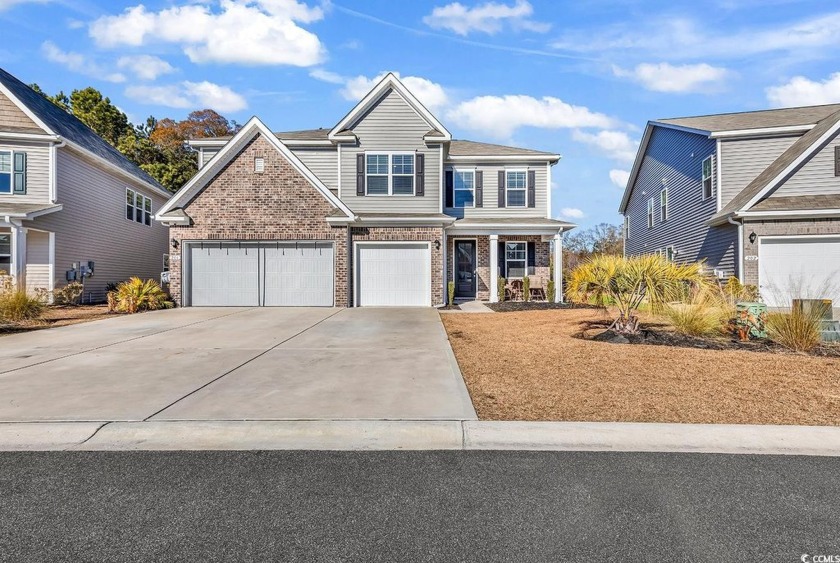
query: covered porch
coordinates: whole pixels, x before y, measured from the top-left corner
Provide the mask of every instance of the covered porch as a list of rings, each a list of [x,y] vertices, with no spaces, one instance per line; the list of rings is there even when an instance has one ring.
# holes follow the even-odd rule
[[[60,210],[62,205],[16,204],[0,204],[0,276],[8,276],[16,287],[24,287],[30,293],[41,287],[51,292],[54,287],[54,260],[55,236],[53,232],[37,228],[32,220],[39,216]]]
[[[554,302],[563,301],[562,260],[562,232],[575,228],[573,224],[549,219],[533,219],[510,221],[506,219],[461,219],[445,230],[446,249],[445,288],[453,281],[456,301],[469,301],[474,300],[498,302],[500,293],[499,283],[504,283],[503,291],[506,300],[526,300],[523,281],[527,276],[530,288],[527,298],[534,300],[546,300],[548,296],[548,285],[551,280],[555,281]]]

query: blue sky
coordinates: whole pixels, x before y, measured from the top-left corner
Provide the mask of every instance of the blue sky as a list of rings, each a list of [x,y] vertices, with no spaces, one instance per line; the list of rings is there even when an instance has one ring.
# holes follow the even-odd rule
[[[554,171],[554,215],[587,226],[601,222],[618,223],[617,205],[645,122],[656,118],[840,102],[840,5],[835,1],[752,0],[709,0],[701,2],[616,1],[596,0],[566,2],[537,0],[451,1],[343,0],[332,2],[281,0],[174,0],[170,1],[0,0],[0,65],[27,83],[36,82],[48,92],[93,86],[105,93],[136,122],[148,116],[181,118],[194,109],[211,107],[242,123],[255,114],[277,131],[333,126],[384,71],[395,71],[459,138],[531,147],[564,155]]]

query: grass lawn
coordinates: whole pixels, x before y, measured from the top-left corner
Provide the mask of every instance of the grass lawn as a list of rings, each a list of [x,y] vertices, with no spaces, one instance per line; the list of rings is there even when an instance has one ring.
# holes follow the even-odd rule
[[[5,324],[0,320],[0,337],[7,334],[64,326],[102,319],[109,316],[107,305],[56,306],[45,307],[41,318],[36,320]]]
[[[545,420],[820,425],[840,425],[840,358],[820,357],[783,353],[700,349],[647,345],[613,344],[573,338],[589,322],[603,318],[607,312],[590,309],[575,309],[506,313],[441,315],[480,420]]]

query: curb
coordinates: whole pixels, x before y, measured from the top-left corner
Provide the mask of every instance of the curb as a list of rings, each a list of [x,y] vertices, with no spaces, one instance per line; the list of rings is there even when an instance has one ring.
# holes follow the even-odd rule
[[[332,420],[198,421],[0,423],[0,451],[23,451],[256,450],[506,450],[547,451],[643,452],[840,456],[840,427],[627,423],[542,422],[503,422],[462,420],[434,421]]]

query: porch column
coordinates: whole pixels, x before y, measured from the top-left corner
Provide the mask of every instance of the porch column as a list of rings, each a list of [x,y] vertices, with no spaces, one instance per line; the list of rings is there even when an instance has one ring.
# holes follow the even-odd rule
[[[18,288],[25,288],[26,241],[26,229],[13,223],[11,225],[11,270],[10,275],[14,281]]]
[[[553,277],[555,284],[555,296],[554,301],[557,303],[563,303],[563,290],[562,263],[563,259],[562,248],[562,231],[554,235],[554,266]]]
[[[489,300],[491,303],[498,302],[498,235],[492,233],[489,237],[490,267],[490,291]]]

